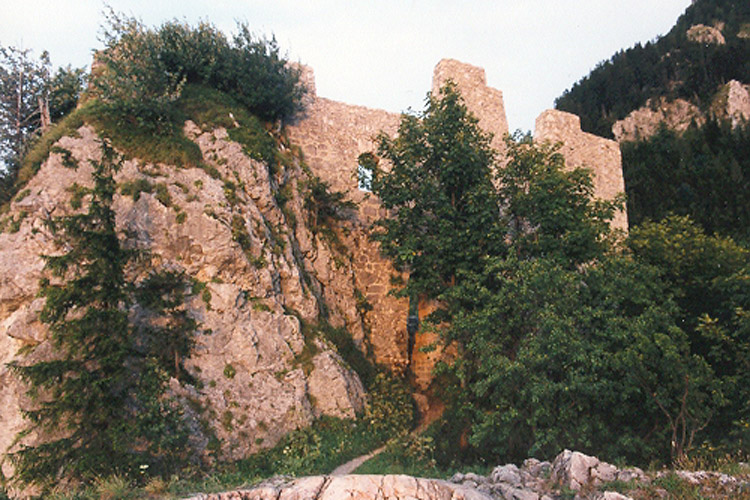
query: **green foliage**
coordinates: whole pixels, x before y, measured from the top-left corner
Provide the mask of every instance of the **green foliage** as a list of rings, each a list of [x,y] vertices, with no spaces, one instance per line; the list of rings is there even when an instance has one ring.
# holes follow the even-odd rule
[[[750,371],[750,341],[748,335],[748,311],[750,307],[750,270],[747,264],[748,250],[728,238],[707,235],[695,224],[685,217],[669,217],[658,223],[644,223],[632,232],[629,244],[637,259],[657,267],[679,307],[678,322],[688,335],[691,353],[707,362],[720,384],[718,391],[726,400],[720,411],[716,411],[704,434],[716,445],[724,444],[730,452],[741,450],[747,452],[750,444],[744,422],[748,422]]]
[[[750,126],[740,126],[733,129],[728,122],[720,123],[710,121],[701,127],[692,126],[682,134],[663,128],[648,140],[622,144],[623,169],[628,197],[628,214],[631,226],[640,224],[647,220],[660,220],[669,214],[688,215],[708,233],[718,233],[732,236],[743,241],[750,241],[750,198],[747,193],[750,180]]]
[[[325,322],[318,324],[318,328],[323,337],[333,344],[339,354],[351,369],[355,371],[367,390],[370,390],[375,382],[376,374],[376,369],[371,360],[364,354],[362,349],[356,345],[350,333],[344,327],[336,328]]]
[[[275,40],[254,37],[245,25],[239,25],[237,34],[231,42],[213,26],[204,22],[195,27],[175,21],[168,22],[156,29],[147,28],[138,21],[110,11],[107,16],[107,25],[104,30],[105,49],[98,54],[99,67],[92,77],[95,95],[122,117],[131,117],[157,133],[172,121],[171,105],[180,95],[186,84],[205,85],[230,94],[245,107],[262,119],[271,121],[290,117],[298,110],[302,91],[298,84],[298,72],[290,67],[280,55]]]
[[[313,231],[319,231],[331,226],[335,221],[344,219],[347,211],[356,209],[356,205],[353,201],[345,199],[347,193],[330,191],[330,185],[316,176],[312,176],[303,184],[303,207],[308,211],[309,217],[309,228]]]
[[[32,60],[29,50],[22,50],[12,47],[0,47],[0,162],[3,174],[10,176],[7,181],[11,186],[20,165],[20,161],[30,140],[42,126],[41,118],[40,99],[43,104],[47,98],[50,60],[47,51],[43,52],[38,61]],[[7,201],[7,197],[0,201]]]
[[[44,161],[48,158],[55,143],[61,138],[65,136],[76,136],[76,130],[84,124],[86,116],[90,109],[90,106],[85,106],[76,110],[51,127],[48,131],[37,140],[33,141],[28,150],[23,157],[14,188],[16,191],[22,188],[38,171]]]
[[[255,477],[265,477],[276,474],[303,475],[326,474],[342,463],[373,450],[391,438],[397,436],[405,436],[415,423],[413,405],[408,387],[404,381],[400,381],[384,373],[380,373],[375,377],[375,381],[370,390],[371,399],[363,417],[355,420],[345,420],[328,417],[322,417],[311,426],[291,432],[275,447],[255,455],[238,463],[238,469],[248,476]]]
[[[54,76],[50,79],[49,86],[49,110],[51,119],[54,121],[60,120],[76,109],[78,103],[87,84],[88,79],[88,75],[83,68],[73,68],[70,65],[58,68]]]
[[[141,117],[130,114],[121,114],[119,110],[113,110],[99,100],[90,103],[86,121],[97,129],[104,136],[108,138],[117,149],[130,158],[135,158],[156,164],[163,163],[186,167],[202,167],[202,154],[199,147],[185,136],[182,130],[185,118],[184,114],[177,107],[168,107],[168,113],[160,117],[158,126],[152,125],[150,116]]]
[[[181,425],[179,413],[164,397],[168,374],[158,357],[161,346],[154,346],[155,339],[161,342],[177,316],[176,289],[163,281],[169,291],[148,294],[143,307],[152,310],[168,310],[167,327],[142,328],[130,321],[128,310],[133,301],[124,271],[134,256],[132,251],[124,249],[116,232],[112,202],[115,191],[113,176],[121,161],[109,144],[104,143],[102,161],[93,161],[94,183],[87,212],[51,219],[50,226],[64,252],[45,258],[49,277],[42,280],[40,293],[47,300],[39,318],[49,325],[50,341],[56,355],[27,362],[16,361],[9,366],[30,386],[28,394],[35,405],[24,412],[30,426],[19,436],[20,448],[9,455],[15,467],[14,481],[24,484],[37,484],[46,488],[63,477],[88,482],[113,473],[139,478],[142,466],[148,466],[150,474],[167,474],[185,459],[186,435]],[[25,439],[32,431],[40,434],[41,442],[26,444]]]
[[[490,250],[503,244],[495,223],[499,210],[498,197],[492,185],[492,167],[494,154],[489,145],[489,138],[478,127],[476,118],[469,114],[454,84],[449,83],[436,95],[429,95],[426,110],[419,116],[403,115],[397,138],[392,139],[383,134],[378,137],[378,154],[393,165],[389,172],[380,168],[373,154],[360,155],[360,165],[372,172],[372,189],[386,208],[395,212],[394,217],[377,221],[379,229],[375,237],[384,253],[391,258],[398,269],[411,272],[404,293],[436,297],[446,289],[459,273],[476,267]]]
[[[402,269],[410,271],[407,291],[437,298],[441,307],[421,323],[438,331],[442,342],[456,350],[456,357],[439,366],[435,385],[448,408],[433,455],[441,467],[457,460],[519,461],[529,456],[553,456],[566,447],[608,458],[640,463],[680,459],[700,440],[746,421],[748,380],[746,328],[746,251],[730,240],[707,237],[686,219],[634,231],[627,249],[614,247],[608,223],[620,203],[594,200],[591,173],[582,169],[568,170],[554,148],[534,144],[529,138],[517,136],[507,141],[508,161],[494,173],[498,188],[491,183],[491,156],[484,155],[485,141],[472,137],[473,118],[467,116],[459,98],[449,85],[440,99],[431,98],[422,117],[404,117],[397,139],[382,138],[379,152],[394,166],[388,171],[378,169],[373,155],[361,158],[373,172],[373,190],[396,216],[379,222],[381,247]],[[476,157],[487,161],[465,164]]]
[[[497,171],[498,193],[504,216],[500,224],[506,227],[507,235],[506,240],[511,242],[511,251],[523,259],[543,257],[555,258],[567,268],[591,261],[601,254],[607,247],[606,237],[609,232],[609,223],[622,200],[610,201],[593,198],[594,189],[591,171],[582,168],[566,169],[563,157],[552,147],[534,144],[529,136],[517,136],[506,141],[508,160],[507,165]]]
[[[263,267],[259,265],[259,259],[263,258],[262,254],[258,257],[254,256],[252,250],[252,240],[243,217],[237,214],[232,215],[231,225],[232,239],[238,243],[248,261],[256,267]]]
[[[169,194],[168,186],[164,183],[159,183],[154,186],[154,190],[156,199],[163,205],[166,207],[172,207],[172,200],[170,192]]]
[[[70,202],[71,208],[77,210],[81,208],[83,198],[90,193],[89,189],[83,187],[76,183],[72,183],[74,184],[69,187],[65,190],[71,193],[71,198]]]
[[[218,127],[223,127],[227,129],[231,139],[243,146],[243,150],[249,157],[265,162],[272,170],[276,163],[276,143],[259,118],[250,111],[240,102],[230,95],[206,86],[192,84],[185,86],[177,103],[186,117],[194,121],[205,129],[212,129]]]
[[[190,282],[183,272],[172,270],[150,271],[147,276],[138,283],[135,292],[135,299],[142,312],[142,320],[138,323],[139,335],[137,348],[141,351],[149,354],[162,370],[170,376],[181,380],[192,381],[181,364],[189,355],[195,343],[194,335],[197,329],[197,322],[187,314],[184,303],[192,293]]]
[[[36,62],[32,59],[28,50],[22,50],[12,47],[0,47],[0,203],[6,203],[28,179],[17,179],[25,161],[24,158],[38,141],[44,126],[51,124],[45,118],[58,121],[75,108],[86,77],[82,69],[59,68],[55,76],[51,78],[49,55],[45,50]]]
[[[138,179],[121,183],[120,192],[123,195],[132,197],[133,201],[139,201],[141,193],[152,193],[154,188],[151,182],[145,178],[138,178]]]
[[[356,474],[403,474],[418,477],[446,477],[450,476],[438,468],[434,456],[434,441],[432,437],[425,434],[412,434],[405,436],[400,436],[389,441],[384,451],[366,462],[356,470]]]

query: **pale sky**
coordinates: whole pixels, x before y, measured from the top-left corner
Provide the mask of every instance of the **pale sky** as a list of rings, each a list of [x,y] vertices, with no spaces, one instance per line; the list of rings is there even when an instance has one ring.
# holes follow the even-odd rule
[[[489,85],[503,91],[510,129],[532,130],[535,118],[544,110],[552,107],[555,98],[615,52],[639,42],[644,43],[666,33],[690,4],[690,0],[265,0],[111,0],[107,3],[116,11],[136,17],[151,27],[173,18],[193,24],[202,19],[211,22],[228,35],[234,32],[237,20],[246,21],[255,33],[275,36],[288,58],[314,67],[318,95],[340,101],[398,112],[411,109],[422,110],[426,93],[430,88],[433,68],[441,58],[451,58],[485,68]],[[105,3],[100,0],[0,0],[0,45],[11,45],[31,49],[38,55],[43,48],[49,51],[54,65],[88,66],[93,49],[102,47],[99,38]]]

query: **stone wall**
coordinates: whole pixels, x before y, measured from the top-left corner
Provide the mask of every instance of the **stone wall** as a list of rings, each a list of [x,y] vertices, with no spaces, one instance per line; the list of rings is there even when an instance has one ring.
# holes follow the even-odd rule
[[[359,206],[358,212],[350,222],[351,231],[343,237],[351,253],[350,280],[372,307],[363,325],[359,326],[353,321],[352,304],[346,305],[346,288],[352,286],[340,277],[333,276],[323,284],[339,302],[343,323],[353,332],[355,339],[362,339],[369,330],[369,340],[377,360],[398,370],[405,368],[412,358],[411,369],[423,385],[434,364],[437,354],[409,353],[406,326],[408,302],[389,295],[391,277],[396,273],[389,262],[380,255],[378,246],[369,239],[370,224],[385,213],[372,194],[359,190],[356,172],[358,155],[376,149],[375,136],[381,131],[391,136],[396,134],[400,118],[398,114],[333,101],[316,96],[314,76],[311,69],[302,67],[302,79],[308,90],[306,114],[287,128],[290,141],[301,148],[304,160],[314,174],[330,184],[333,190],[346,192]],[[537,139],[564,142],[561,152],[569,164],[576,166],[584,165],[594,170],[597,196],[610,199],[624,190],[619,147],[617,143],[581,131],[578,116],[547,110],[537,121]],[[434,69],[432,91],[437,92],[449,79],[456,83],[469,110],[478,118],[480,127],[493,134],[492,146],[502,154],[505,149],[503,140],[509,130],[501,91],[487,86],[484,69],[445,58]],[[620,212],[612,225],[619,228],[627,229],[626,213]],[[417,341],[418,347],[433,340],[419,337]]]
[[[308,100],[305,115],[287,129],[290,141],[301,149],[305,164],[335,191],[347,192],[349,199],[358,203],[359,209],[349,224],[353,230],[341,236],[350,251],[352,275],[345,279],[332,273],[323,284],[335,299],[343,317],[339,323],[345,323],[357,341],[363,341],[366,334],[378,362],[385,364],[398,371],[404,370],[408,363],[406,323],[408,301],[395,298],[388,293],[392,287],[389,280],[396,272],[387,259],[381,256],[377,244],[369,239],[371,223],[386,214],[371,194],[358,188],[357,170],[359,154],[376,150],[375,136],[381,131],[391,136],[396,133],[400,119],[398,114],[338,102],[316,96],[313,70],[304,67],[302,79],[308,90]],[[352,318],[357,305],[353,296],[346,289],[352,284],[373,309],[367,313],[365,323],[359,326]]]
[[[560,151],[569,167],[586,167],[593,171],[594,177],[595,197],[610,200],[625,190],[621,164],[621,155],[618,143],[589,133],[583,132],[580,125],[580,118],[573,114],[555,110],[547,110],[538,117],[535,124],[535,140],[540,141],[548,141],[552,143],[562,143]],[[617,229],[627,230],[627,215],[624,209],[616,214],[612,222],[612,226]]]
[[[494,149],[502,153],[505,149],[504,142],[504,137],[509,131],[504,105],[503,96],[501,91],[487,86],[485,73],[485,69],[450,59],[442,59],[435,68],[433,76],[432,92],[437,93],[442,86],[449,80],[453,81],[457,86],[468,108],[479,120],[479,126],[486,132],[493,134],[493,138],[491,144]]]

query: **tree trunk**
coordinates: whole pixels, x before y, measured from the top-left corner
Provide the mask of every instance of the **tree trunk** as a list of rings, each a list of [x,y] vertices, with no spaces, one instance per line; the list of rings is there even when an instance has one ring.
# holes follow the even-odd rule
[[[46,132],[51,124],[51,122],[48,99],[47,99],[40,96],[37,98],[38,102],[42,130],[42,132]]]

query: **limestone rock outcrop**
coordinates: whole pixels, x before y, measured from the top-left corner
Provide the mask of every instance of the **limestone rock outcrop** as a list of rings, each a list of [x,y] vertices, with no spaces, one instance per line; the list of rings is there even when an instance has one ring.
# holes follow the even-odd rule
[[[745,85],[736,80],[731,80],[719,90],[715,97],[711,107],[712,113],[719,118],[723,118],[728,119],[734,128],[750,120],[750,85]]]
[[[114,203],[118,228],[129,234],[130,244],[149,250],[153,265],[181,270],[202,285],[204,291],[190,298],[186,309],[200,323],[196,347],[184,366],[199,383],[196,387],[171,381],[172,391],[187,404],[204,444],[214,437],[222,457],[235,459],[276,443],[287,432],[309,424],[321,414],[350,418],[363,409],[365,394],[361,382],[328,343],[316,338],[305,338],[301,320],[315,321],[321,306],[318,296],[305,279],[315,282],[315,263],[296,252],[300,245],[297,234],[306,239],[306,255],[327,256],[332,261],[331,250],[305,227],[293,228],[273,195],[278,179],[271,176],[267,167],[244,154],[240,145],[229,140],[225,129],[206,131],[188,122],[184,132],[200,147],[206,162],[220,173],[217,179],[202,169],[146,164],[137,160],[127,160],[115,178],[120,187],[137,180],[160,187],[169,197],[143,191],[137,196],[116,195]],[[92,186],[90,160],[99,159],[100,141],[93,130],[84,126],[72,137],[64,137],[57,143],[58,151],[67,150],[79,165],[75,170],[65,167],[62,154],[53,152],[19,197],[12,203],[9,216],[19,221],[17,230],[0,233],[0,452],[7,451],[24,424],[19,412],[27,403],[24,389],[5,364],[20,357],[25,346],[40,346],[35,352],[50,351],[45,326],[37,319],[44,300],[36,297],[44,265],[43,255],[54,252],[53,238],[43,222],[48,218],[72,212],[70,202],[75,186]],[[286,207],[303,220],[302,202],[296,183]],[[243,249],[232,234],[239,220],[248,236]],[[295,184],[300,166],[291,165],[277,175],[290,177]]]
[[[345,499],[356,500],[493,500],[490,496],[471,488],[436,479],[424,479],[401,475],[347,475],[345,476],[322,476],[302,478],[296,480],[280,478],[263,483],[255,488],[224,493],[195,495],[187,500],[341,500]]]
[[[645,106],[633,111],[625,118],[614,123],[612,130],[616,142],[644,140],[654,135],[662,124],[668,128],[680,132],[685,130],[694,122],[699,125],[703,124],[705,120],[699,108],[693,104],[683,99],[677,99],[670,101],[663,98],[649,99]]]
[[[614,123],[612,129],[613,134],[617,142],[646,140],[656,134],[661,126],[677,132],[683,132],[693,124],[700,126],[706,123],[708,117],[719,120],[729,120],[733,128],[750,120],[750,86],[735,80],[731,81],[720,87],[713,97],[711,104],[707,112],[703,112],[699,107],[692,103],[683,99],[668,100],[663,97],[649,99],[646,105],[629,113],[626,117]]]
[[[689,27],[687,34],[688,40],[698,43],[723,45],[727,42],[720,29],[716,27],[703,25],[704,24],[699,24]]]

